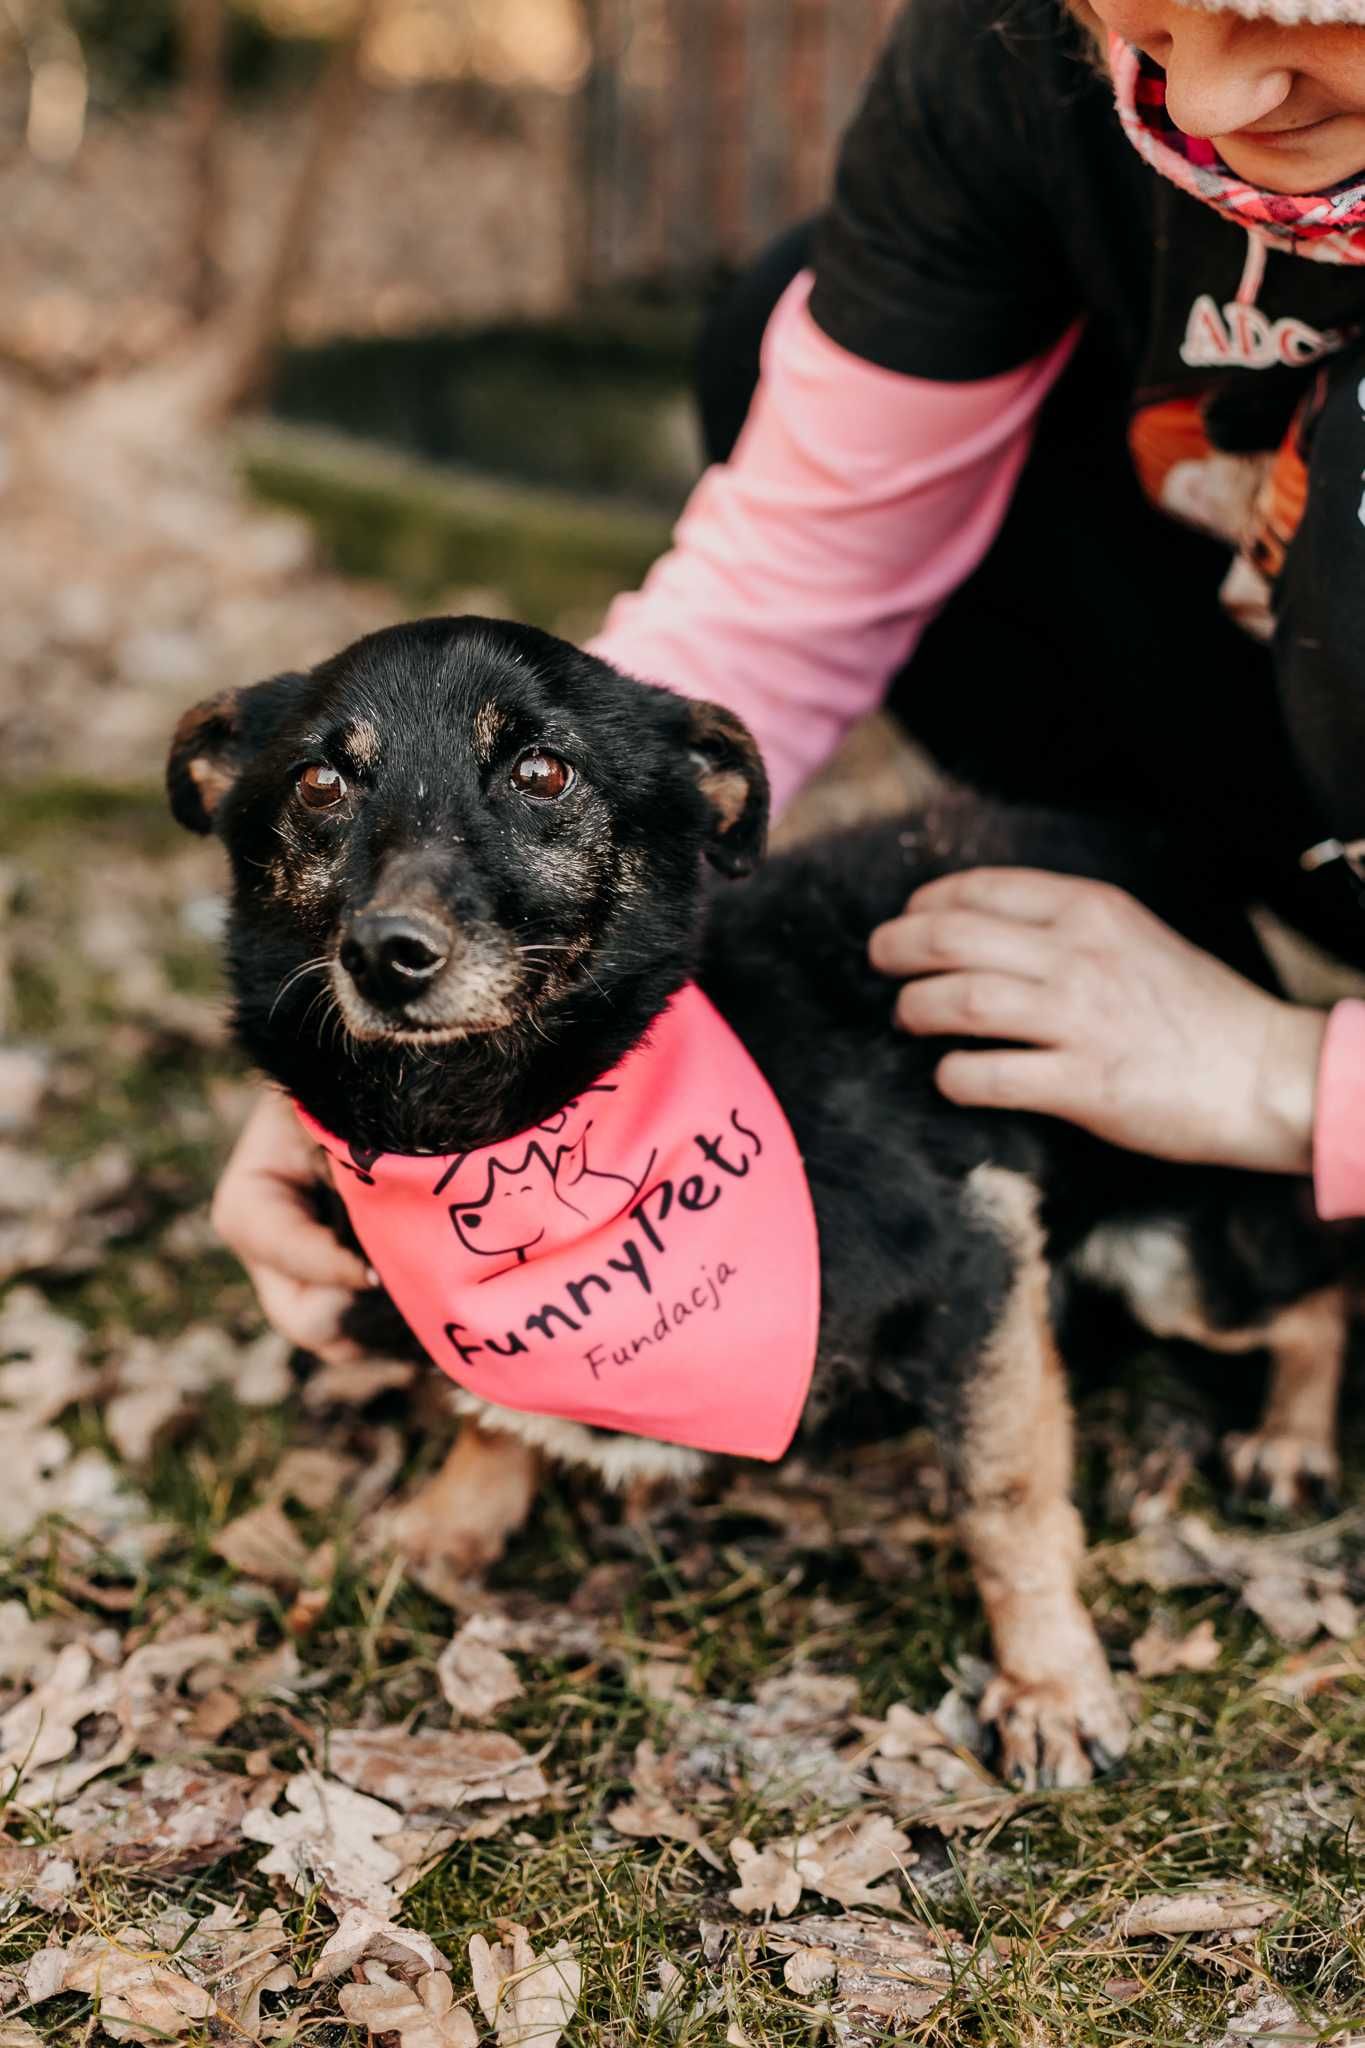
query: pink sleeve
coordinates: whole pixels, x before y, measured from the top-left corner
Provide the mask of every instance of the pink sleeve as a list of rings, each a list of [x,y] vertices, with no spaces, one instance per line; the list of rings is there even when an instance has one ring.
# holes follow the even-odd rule
[[[1314,1174],[1317,1210],[1324,1220],[1365,1216],[1365,1001],[1349,1000],[1336,1004],[1328,1020],[1319,1065],[1314,1117]]]
[[[935,611],[978,565],[999,529],[1029,446],[1034,417],[1076,345],[1076,327],[1039,360],[994,378],[958,385],[905,376],[870,365],[825,337],[806,309],[812,279],[803,274],[786,291],[766,329],[759,389],[733,457],[702,477],[680,519],[672,548],[652,569],[639,592],[617,598],[592,650],[630,673],[724,703],[747,721],[762,747],[779,808],[832,753],[848,727],[877,703]]]

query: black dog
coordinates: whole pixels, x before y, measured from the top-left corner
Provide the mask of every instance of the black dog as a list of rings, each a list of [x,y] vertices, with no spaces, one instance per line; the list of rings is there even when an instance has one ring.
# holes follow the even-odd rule
[[[797,1440],[806,1448],[892,1434],[927,1413],[937,1432],[990,1623],[1000,1676],[988,1701],[1012,1772],[1073,1783],[1126,1746],[1126,1720],[1074,1581],[1083,1532],[1070,1500],[1070,1413],[1050,1320],[1050,1274],[1070,1262],[1125,1294],[1148,1327],[1225,1348],[1273,1351],[1272,1401],[1264,1430],[1241,1446],[1243,1475],[1261,1474],[1282,1494],[1332,1470],[1332,1416],[1344,1327],[1334,1245],[1291,1182],[1161,1165],[1108,1149],[1053,1121],[949,1107],[931,1082],[941,1050],[892,1032],[888,985],[865,961],[866,935],[929,876],[986,861],[1091,874],[1131,889],[1190,937],[1257,976],[1268,972],[1242,919],[1191,899],[1188,878],[1164,872],[1159,851],[1113,831],[950,797],[932,814],[840,837],[774,860],[744,889],[707,884],[702,862],[729,879],[748,875],[763,854],[767,806],[765,773],[750,734],[730,713],[630,679],[556,639],[524,627],[469,618],[426,621],[372,635],[308,674],[288,674],[204,704],[181,721],[168,765],[171,802],[181,823],[221,835],[233,862],[230,970],[240,1042],[354,1157],[466,1150],[530,1129],[621,1059],[688,977],[695,977],[768,1077],[803,1152],[819,1228],[824,1303],[818,1362]],[[496,1425],[611,1473],[697,1467],[699,1455],[469,1402]]]

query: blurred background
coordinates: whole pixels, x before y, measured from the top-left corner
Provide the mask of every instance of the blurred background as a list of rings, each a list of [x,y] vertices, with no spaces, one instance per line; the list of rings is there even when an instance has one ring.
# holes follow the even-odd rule
[[[503,610],[580,636],[658,551],[699,463],[687,391],[692,341],[709,293],[776,231],[817,208],[838,137],[893,7],[889,0],[0,0],[0,743],[0,778],[59,772],[116,779],[154,776],[174,711],[208,690],[324,654],[369,625],[417,608]]]

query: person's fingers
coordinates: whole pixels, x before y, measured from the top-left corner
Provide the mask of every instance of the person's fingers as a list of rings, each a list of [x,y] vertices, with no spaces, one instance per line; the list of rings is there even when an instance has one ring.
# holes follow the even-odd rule
[[[912,911],[875,929],[868,946],[872,965],[884,973],[905,976],[965,969],[992,969],[1042,981],[1056,966],[1056,945],[1044,928],[968,910],[934,909]]]
[[[946,1097],[959,1105],[1018,1110],[1060,1116],[1074,1122],[1086,1123],[1090,1104],[1084,1078],[1071,1055],[1045,1050],[951,1052],[940,1061],[935,1073],[936,1084]]]
[[[905,982],[895,1003],[895,1020],[901,1029],[919,1035],[994,1037],[1049,1044],[1057,1038],[1057,1004],[1055,995],[1036,982],[1002,974],[982,971],[958,974],[938,974]]]
[[[301,1284],[272,1266],[248,1265],[248,1272],[269,1323],[292,1343],[331,1363],[347,1362],[361,1355],[360,1346],[340,1333],[341,1318],[354,1300],[354,1289]]]
[[[364,1258],[341,1244],[331,1229],[314,1215],[305,1187],[258,1170],[236,1178],[230,1163],[215,1197],[211,1217],[219,1235],[248,1267],[272,1270],[298,1283],[356,1292],[376,1283]]]
[[[269,1090],[258,1100],[240,1135],[215,1191],[211,1215],[216,1232],[247,1266],[273,1269],[301,1283],[357,1291],[376,1283],[364,1259],[340,1243],[331,1229],[317,1218],[312,1200],[325,1156],[303,1130],[287,1101]]]
[[[1049,924],[1082,900],[1117,893],[1090,879],[1030,869],[978,867],[939,877],[917,889],[906,904],[907,912],[959,910],[978,911],[1031,924]]]

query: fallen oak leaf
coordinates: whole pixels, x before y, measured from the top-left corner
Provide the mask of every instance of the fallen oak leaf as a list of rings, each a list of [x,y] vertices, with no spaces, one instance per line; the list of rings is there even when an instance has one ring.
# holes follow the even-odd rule
[[[327,1763],[331,1774],[357,1789],[395,1805],[404,1813],[441,1814],[473,1802],[495,1800],[522,1803],[547,1797],[550,1789],[539,1763],[511,1737],[497,1731],[466,1729],[408,1731],[401,1728],[335,1731],[328,1742]]]
[[[345,1911],[337,1928],[319,1954],[309,1981],[324,1981],[345,1975],[360,1962],[375,1962],[409,1983],[431,1972],[449,1971],[449,1961],[428,1936],[417,1930],[400,1927],[379,1913],[359,1905]]]
[[[882,1722],[860,1720],[857,1724],[876,1745],[871,1765],[873,1777],[894,1802],[901,1823],[931,1825],[946,1837],[993,1824],[1017,1811],[1021,1796],[1002,1787],[954,1735],[951,1717],[968,1720],[972,1737],[979,1734],[974,1715],[958,1715],[959,1696],[950,1693],[933,1715],[925,1715],[902,1703],[892,1704]]]
[[[261,1807],[244,1816],[242,1831],[247,1839],[269,1845],[269,1853],[257,1866],[258,1872],[284,1877],[296,1891],[307,1891],[316,1881],[328,1902],[364,1906],[383,1914],[392,1905],[402,1863],[382,1839],[402,1829],[402,1817],[390,1807],[343,1784],[303,1772],[288,1782],[284,1794],[293,1811],[282,1815]]]
[[[207,1990],[171,1967],[168,1958],[155,1949],[148,1950],[142,1930],[126,1926],[109,1939],[98,1937],[88,1949],[80,1943],[65,1953],[60,1983],[42,1996],[55,1996],[57,1991],[84,1993],[94,2000],[101,2028],[112,2040],[153,2043],[171,2039],[212,2016],[215,2002]],[[29,1998],[38,2003],[33,1990],[29,1987]]]
[[[760,1946],[792,1959],[804,1953],[813,1957],[812,1965],[797,1964],[794,1978],[783,1969],[789,1988],[829,1992],[831,1957],[834,1964],[834,1991],[851,2018],[868,2014],[896,2028],[924,2017],[941,2002],[974,1959],[966,1945],[917,1924],[849,1916],[810,1916],[748,1933],[745,1946]],[[975,1967],[986,1974],[996,1966],[993,1956],[975,1958]]]
[[[478,2035],[471,2016],[463,2007],[455,2007],[452,1980],[443,1970],[424,1973],[412,1986],[392,1976],[377,1962],[363,1963],[364,1983],[347,1985],[339,1992],[339,2003],[348,2021],[365,2027],[372,2034],[395,2038],[399,2048],[477,2048]]]
[[[616,1832],[637,1839],[676,1839],[695,1847],[702,1858],[717,1870],[725,1868],[721,1858],[703,1841],[700,1823],[694,1816],[681,1812],[672,1802],[664,1768],[651,1742],[644,1740],[636,1748],[630,1781],[636,1797],[615,1807],[608,1814],[609,1824]]]
[[[803,1889],[814,1890],[844,1906],[899,1904],[899,1895],[894,1884],[878,1885],[872,1882],[917,1860],[906,1835],[883,1813],[833,1822],[794,1838],[779,1839],[758,1850],[742,1837],[729,1846],[742,1882],[730,1892],[730,1901],[739,1911],[773,1913],[785,1918],[795,1909]]]
[[[1132,1645],[1130,1652],[1134,1668],[1139,1677],[1146,1678],[1169,1675],[1179,1671],[1202,1672],[1212,1668],[1221,1656],[1221,1647],[1212,1620],[1207,1618],[1182,1635],[1174,1633],[1165,1619],[1158,1614]]]
[[[268,1502],[245,1512],[219,1530],[211,1545],[213,1552],[243,1576],[293,1592],[305,1581],[309,1571],[309,1552],[278,1502]]]
[[[486,1721],[502,1707],[521,1696],[523,1687],[515,1666],[502,1650],[489,1640],[478,1615],[461,1625],[437,1659],[435,1669],[442,1694],[459,1720]]]
[[[486,2020],[495,2026],[499,2048],[555,2048],[576,2010],[582,1982],[582,1968],[568,1943],[563,1940],[537,1958],[525,1927],[514,1923],[507,1929],[511,1941],[490,1945],[482,1935],[472,1936],[468,1950],[476,1995]]]
[[[1166,1895],[1149,1895],[1136,1900],[1119,1918],[1119,1932],[1130,1939],[1151,1935],[1170,1937],[1191,1933],[1205,1933],[1262,1926],[1284,1912],[1284,1901],[1262,1892],[1214,1888]]]
[[[872,1882],[919,1860],[911,1848],[909,1839],[884,1813],[838,1821],[798,1838],[796,1845],[796,1870],[805,1886],[846,1907],[899,1904],[899,1893],[895,1885]]]
[[[795,1843],[792,1839],[780,1840],[759,1850],[747,1838],[739,1837],[730,1842],[730,1853],[741,1882],[728,1893],[731,1904],[740,1912],[790,1915],[799,1903],[803,1883],[796,1867]]]

